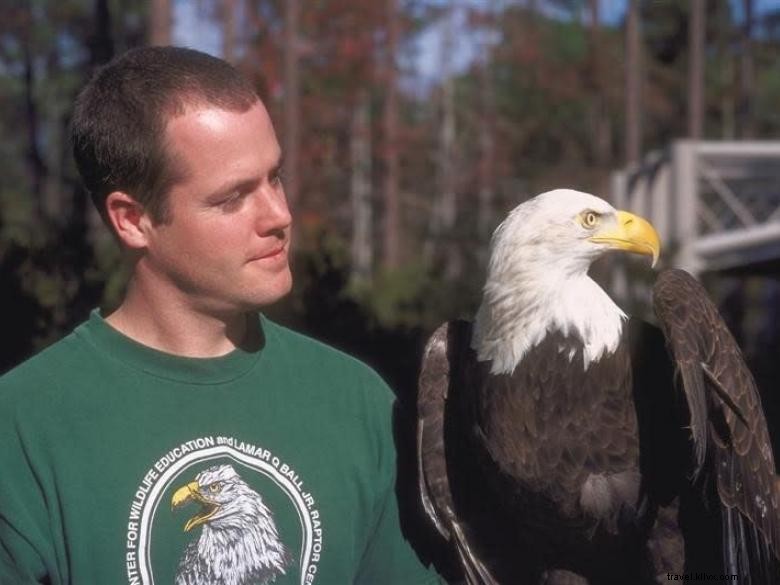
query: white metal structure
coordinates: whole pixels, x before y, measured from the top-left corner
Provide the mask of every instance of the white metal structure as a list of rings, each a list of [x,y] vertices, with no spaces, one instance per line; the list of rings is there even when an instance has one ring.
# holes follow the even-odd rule
[[[780,263],[780,141],[701,141],[681,140],[673,143],[667,150],[647,155],[640,165],[612,173],[612,203],[616,208],[630,210],[647,218],[658,230],[662,243],[661,265],[667,267],[681,267],[694,274],[727,270],[740,270],[750,272],[751,268],[773,260]],[[619,261],[613,274],[612,293],[618,300],[649,308],[650,288],[638,278],[627,279],[628,262]]]
[[[638,167],[615,172],[612,181],[612,202],[618,208],[631,210],[648,218],[658,229],[665,251],[665,265],[680,267],[694,273],[739,267],[780,257],[780,141],[721,142],[680,140],[673,143],[667,151],[650,155]]]

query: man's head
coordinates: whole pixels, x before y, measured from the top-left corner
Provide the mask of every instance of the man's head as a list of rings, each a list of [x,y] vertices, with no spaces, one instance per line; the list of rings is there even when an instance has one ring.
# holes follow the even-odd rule
[[[106,197],[113,191],[124,191],[142,205],[155,221],[164,222],[170,220],[166,197],[167,191],[183,170],[173,154],[166,147],[165,129],[169,120],[181,114],[189,107],[211,105],[228,111],[245,112],[259,100],[254,88],[228,63],[200,52],[180,47],[147,47],[129,51],[99,70],[81,92],[76,102],[71,127],[74,156],[85,185],[102,217],[107,220],[105,205]]]
[[[253,309],[272,303],[290,291],[291,278],[287,259],[291,220],[280,176],[282,153],[267,111],[250,86],[226,62],[183,48],[148,48],[130,52],[100,71],[79,97],[73,128],[75,156],[86,182],[104,216],[124,247],[133,253],[135,286],[147,298],[212,314],[224,314]]]

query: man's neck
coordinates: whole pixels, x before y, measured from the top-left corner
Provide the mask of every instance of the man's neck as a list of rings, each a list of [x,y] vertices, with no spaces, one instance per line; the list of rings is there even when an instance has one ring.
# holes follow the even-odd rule
[[[222,356],[247,343],[252,343],[248,340],[247,313],[239,312],[222,315],[216,315],[200,311],[177,299],[150,298],[131,283],[126,296],[120,307],[104,319],[108,324],[123,334],[137,342],[160,351],[185,357],[207,358]]]

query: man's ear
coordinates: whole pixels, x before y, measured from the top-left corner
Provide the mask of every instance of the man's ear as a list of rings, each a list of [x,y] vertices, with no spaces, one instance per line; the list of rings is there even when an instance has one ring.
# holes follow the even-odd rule
[[[107,216],[117,236],[124,245],[131,249],[140,249],[146,247],[148,240],[148,229],[152,223],[143,206],[127,193],[119,191],[114,191],[108,195],[105,202]]]

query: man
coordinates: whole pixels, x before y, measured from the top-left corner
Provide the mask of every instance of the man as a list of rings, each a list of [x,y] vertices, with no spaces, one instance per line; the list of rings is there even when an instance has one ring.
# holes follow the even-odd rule
[[[99,71],[78,97],[73,120],[74,155],[87,189],[131,262],[132,276],[122,306],[105,318],[96,311],[69,336],[0,379],[0,577],[12,582],[66,584],[257,584],[434,583],[439,579],[423,567],[401,535],[394,489],[395,457],[391,434],[391,392],[373,372],[355,360],[273,323],[256,312],[290,292],[290,217],[280,177],[281,152],[269,115],[251,86],[225,62],[188,49],[166,47],[132,50]]]

